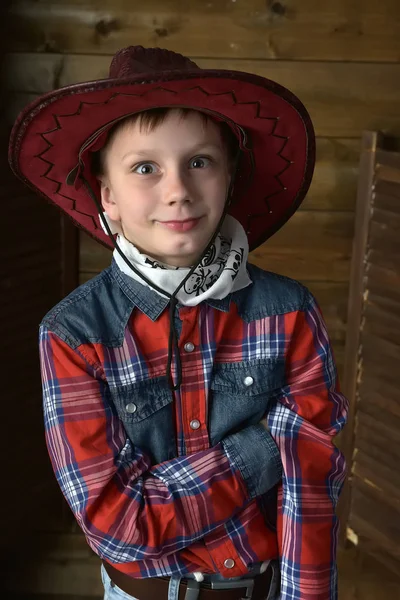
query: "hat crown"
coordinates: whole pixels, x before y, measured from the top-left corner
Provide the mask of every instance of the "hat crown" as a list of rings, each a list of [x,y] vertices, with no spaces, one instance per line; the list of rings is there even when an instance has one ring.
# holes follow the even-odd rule
[[[115,54],[111,63],[109,74],[110,78],[122,78],[136,76],[142,73],[146,73],[178,70],[185,71],[201,70],[194,62],[180,54],[166,49],[154,48],[145,48],[141,46],[130,46],[119,51]]]

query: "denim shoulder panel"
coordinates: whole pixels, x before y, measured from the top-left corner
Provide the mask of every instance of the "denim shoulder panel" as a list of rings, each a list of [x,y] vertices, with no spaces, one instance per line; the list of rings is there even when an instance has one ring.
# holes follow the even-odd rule
[[[111,276],[111,268],[109,267],[91,280],[77,288],[48,312],[43,319],[42,324],[74,348],[84,343],[100,343],[107,346],[120,346],[123,341],[125,327],[132,312],[134,304],[124,293]]]
[[[233,295],[232,300],[237,304],[239,316],[245,321],[249,322],[271,316],[296,311],[303,310],[307,304],[309,296],[309,292],[307,288],[297,281],[284,276],[263,270],[254,265],[248,263],[247,268],[253,283],[251,287],[241,290]]]

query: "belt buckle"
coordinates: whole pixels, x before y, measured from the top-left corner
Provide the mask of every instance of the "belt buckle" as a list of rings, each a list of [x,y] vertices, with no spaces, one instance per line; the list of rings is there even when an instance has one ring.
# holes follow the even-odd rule
[[[216,582],[210,582],[211,588],[214,589],[231,589],[246,588],[246,595],[241,600],[251,600],[252,598],[255,583],[254,578],[247,578],[240,580],[236,581]]]

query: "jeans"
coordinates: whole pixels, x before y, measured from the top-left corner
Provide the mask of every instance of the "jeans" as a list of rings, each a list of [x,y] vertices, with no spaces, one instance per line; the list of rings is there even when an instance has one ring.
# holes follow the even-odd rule
[[[126,593],[113,583],[102,565],[101,568],[101,576],[105,591],[104,596],[104,600],[141,600]],[[273,575],[269,594],[265,598],[265,600],[279,600],[280,596],[279,592],[280,576],[278,561],[272,561]],[[159,600],[177,600],[178,597],[180,577],[171,577],[168,595],[168,598]],[[205,576],[205,581],[210,581],[211,579],[215,581],[222,581],[223,577],[216,575]],[[192,579],[190,575],[186,575],[184,579]],[[231,580],[240,579],[238,578],[231,578]]]

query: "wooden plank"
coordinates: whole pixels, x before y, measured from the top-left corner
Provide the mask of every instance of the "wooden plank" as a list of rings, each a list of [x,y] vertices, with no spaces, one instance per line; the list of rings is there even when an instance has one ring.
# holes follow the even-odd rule
[[[373,192],[373,201],[374,207],[391,212],[395,214],[400,214],[400,197],[396,198],[395,196],[381,193],[377,192]]]
[[[354,504],[352,508],[354,514],[358,508],[357,514],[360,516],[366,515],[366,509],[370,510],[375,503],[375,514],[370,516],[370,522],[379,524],[381,533],[388,535],[388,539],[395,540],[398,534],[395,527],[391,530],[390,522],[393,518],[399,527],[400,523],[400,495],[399,497],[396,481],[391,482],[390,478],[386,479],[381,477],[381,472],[373,481],[374,474],[374,470],[379,469],[379,464],[368,457],[368,461],[363,464],[355,463],[352,479],[352,483],[354,487],[354,495],[364,502],[368,498],[367,507]],[[389,471],[385,474],[389,477]]]
[[[359,138],[364,129],[386,129],[391,131],[393,135],[400,134],[400,113],[398,109],[400,101],[400,64],[387,64],[365,63],[367,64],[279,61],[219,60],[202,58],[197,61],[201,67],[213,69],[218,68],[252,72],[269,78],[289,88],[300,97],[310,112],[318,136]],[[5,78],[8,87],[14,92],[42,93],[59,86],[106,77],[111,56],[42,54],[21,54],[8,54],[5,60]],[[380,83],[371,87],[371,81]]]
[[[360,397],[363,399],[363,403],[370,403],[380,408],[380,410],[396,415],[396,417],[400,417],[400,398],[398,385],[389,382],[384,378],[375,377],[374,374],[368,369],[363,372],[362,379],[360,383],[359,392]]]
[[[400,247],[400,214],[396,214],[392,212],[374,208],[371,217],[369,235],[369,247],[387,256],[397,257],[399,255]]]
[[[359,182],[356,207],[354,243],[351,264],[350,284],[347,321],[349,325],[346,340],[344,367],[343,390],[349,401],[348,424],[343,433],[342,448],[348,464],[351,464],[354,447],[354,434],[356,427],[357,393],[357,383],[360,369],[359,360],[360,330],[364,289],[364,278],[363,267],[368,238],[368,227],[371,197],[370,187],[373,180],[374,154],[380,140],[379,135],[375,132],[365,131],[362,137],[362,149],[360,163]],[[347,482],[344,488],[339,507],[339,511],[341,522],[347,523],[350,510],[351,494],[351,487]],[[343,528],[341,534],[341,543],[345,542],[345,529]]]
[[[382,548],[398,560],[400,560],[400,549],[397,541],[399,517],[398,512],[385,506],[385,511],[380,510],[381,506],[378,499],[371,497],[371,495],[361,491],[356,487],[353,492],[352,505],[352,510],[349,519],[349,526],[359,535],[364,536],[374,542],[377,546]]]
[[[373,188],[375,194],[380,194],[388,196],[392,196],[400,203],[400,189],[398,184],[394,182],[390,182],[381,180],[375,180]]]
[[[352,469],[352,484],[355,491],[358,486],[358,482],[361,481],[376,492],[378,507],[383,512],[388,509],[392,509],[399,513],[398,518],[400,523],[400,495],[399,478],[393,475],[393,469],[373,458],[369,455],[365,455],[362,451],[358,450],[356,456]]]
[[[398,432],[400,432],[400,418],[388,411],[382,411],[381,407],[376,403],[369,401],[365,401],[361,398],[358,411],[358,422],[356,446],[358,447],[358,429],[365,426],[365,417],[369,425],[371,419],[375,421],[377,426],[368,432],[368,438],[372,448],[375,445],[379,446],[379,435],[382,438],[386,437],[386,445],[382,446],[382,450],[389,456],[397,456],[399,453],[399,449],[392,448],[388,443],[389,439],[394,441],[398,439]],[[399,477],[399,488],[398,492],[400,495],[400,470],[396,468],[396,474],[392,474],[392,479]]]
[[[342,212],[298,211],[288,222],[284,227],[258,249],[252,252],[249,258],[251,262],[265,269],[279,272],[297,279],[311,281],[348,281],[353,225],[353,213]],[[97,273],[110,264],[110,251],[82,233],[81,238],[81,255],[80,270],[86,272]]]
[[[368,288],[381,289],[381,293],[387,293],[393,295],[399,294],[400,276],[397,265],[393,264],[397,260],[395,256],[389,256],[383,252],[378,252],[373,250],[368,253],[368,263],[367,272],[368,276],[367,285]]]
[[[319,251],[303,249],[300,253],[294,249],[288,248],[286,252],[267,252],[263,250],[252,252],[249,258],[250,262],[262,268],[300,280],[343,282],[348,282],[350,264],[349,257],[324,253],[320,254]],[[85,272],[91,277],[110,264],[108,250],[91,240],[85,240],[81,236],[81,272]]]
[[[382,378],[386,378],[388,382],[398,386],[399,384],[399,371],[398,367],[400,360],[400,348],[398,345],[383,339],[369,332],[362,331],[361,342],[363,350],[363,368],[368,369],[377,376]]]
[[[400,152],[391,151],[382,149],[379,149],[376,154],[376,171],[378,174],[381,167],[388,166],[394,169],[400,170]],[[379,177],[384,179],[387,177]]]
[[[300,209],[311,210],[334,210],[343,211],[347,210],[354,211],[357,191],[357,184],[360,144],[359,140],[334,138],[317,138],[316,149],[316,164],[312,183],[308,193]]]
[[[380,548],[376,548],[360,535],[358,547],[348,543],[345,548],[339,548],[337,557],[339,580],[339,600],[361,600],[392,599],[400,597],[400,580],[398,575],[400,567],[400,563],[392,558]]]
[[[376,422],[376,420],[365,412],[361,412],[358,414],[358,418],[360,426],[364,426],[368,431],[368,428],[371,432],[374,428],[376,435],[387,439],[387,444],[400,444],[400,431],[396,431],[394,428],[387,424],[380,421]]]
[[[372,302],[368,299],[364,306],[364,321],[363,330],[364,334],[370,334],[398,345],[400,348],[400,305],[393,305],[398,309],[393,312],[389,312],[377,304]]]
[[[357,431],[355,457],[355,463],[359,461],[361,456],[370,457],[379,463],[393,470],[394,474],[398,472],[398,466],[400,459],[400,448],[395,444],[388,447],[387,439],[373,430],[366,428],[364,424],[358,424]],[[376,476],[381,476],[381,472],[379,468],[373,478],[374,482]],[[399,496],[400,488],[398,488],[395,495]],[[389,480],[392,481],[392,476],[390,473]]]
[[[37,93],[15,93],[5,92],[6,97],[5,106],[3,114],[4,122],[5,126],[11,129],[19,113],[27,106],[33,101],[37,98]]]
[[[391,165],[377,164],[375,169],[376,177],[380,180],[387,182],[391,182],[396,184],[400,184],[400,166]]]
[[[369,285],[366,300],[365,308],[366,306],[367,310],[369,305],[375,306],[389,315],[395,319],[399,319],[400,315],[400,288],[397,293],[392,296],[385,294],[384,290],[374,288]]]
[[[397,62],[400,52],[400,23],[395,17],[398,6],[396,0],[364,0],[362,6],[342,0],[317,3],[313,0],[283,0],[278,2],[261,0],[232,1],[220,0],[199,3],[195,0],[148,0],[144,3],[127,0],[89,0],[85,2],[78,0],[54,0],[27,1],[19,0],[12,3],[9,43],[14,50],[43,52],[113,53],[120,48],[134,43],[146,46],[160,46],[192,55],[208,57],[228,57],[258,59],[341,60]]]

